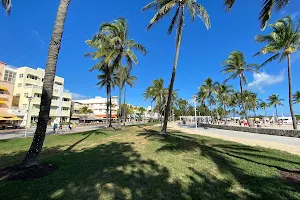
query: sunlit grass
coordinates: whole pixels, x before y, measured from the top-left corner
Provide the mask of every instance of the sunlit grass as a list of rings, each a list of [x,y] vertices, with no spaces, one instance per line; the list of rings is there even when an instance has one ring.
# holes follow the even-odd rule
[[[206,137],[185,134],[174,131],[167,137],[158,136],[158,129],[150,126],[133,126],[118,130],[101,130],[69,135],[57,135],[47,136],[45,143],[45,148],[41,157],[43,162],[56,163],[60,168],[52,174],[39,180],[18,182],[0,181],[0,199],[173,199],[300,199],[300,187],[283,182],[279,176],[278,170],[295,169],[300,167],[300,157],[290,154],[274,150],[247,146]],[[31,138],[0,141],[0,168],[20,162],[31,142]]]

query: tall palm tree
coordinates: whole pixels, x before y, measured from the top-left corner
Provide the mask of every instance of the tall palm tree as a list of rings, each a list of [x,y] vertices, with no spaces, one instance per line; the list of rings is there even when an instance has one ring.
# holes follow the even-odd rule
[[[22,163],[22,167],[29,167],[35,165],[39,165],[39,156],[43,146],[45,135],[47,129],[47,125],[49,120],[49,116],[53,91],[54,80],[56,71],[56,66],[60,49],[64,26],[68,8],[71,0],[61,0],[59,5],[52,35],[50,42],[47,59],[43,86],[41,99],[40,110],[38,118],[37,127],[33,139],[32,143]],[[10,1],[4,0],[4,2],[8,2],[8,5],[11,5]]]
[[[223,84],[219,86],[217,92],[217,97],[220,103],[223,107],[223,116],[225,119],[225,124],[227,123],[226,114],[226,107],[229,103],[231,98],[231,96],[234,91],[232,86],[231,85],[227,85]]]
[[[278,106],[282,106],[283,105],[282,102],[283,101],[285,100],[279,98],[279,95],[275,94],[271,94],[273,95],[269,96],[267,100],[269,101],[269,106],[274,106],[274,107],[276,111],[276,117],[278,121],[278,109],[277,111]]]
[[[296,104],[300,103],[300,91],[296,91],[294,95],[293,93],[293,100],[294,104]]]
[[[199,101],[205,101],[205,99],[208,99],[209,106],[211,111],[211,116],[213,119],[212,110],[213,102],[213,95],[217,93],[218,87],[220,86],[219,82],[214,82],[210,77],[206,79],[205,79],[202,84],[199,90],[200,90],[197,95],[198,102]]]
[[[99,59],[102,61],[93,67],[98,68],[104,65],[108,65],[109,67],[116,66],[122,66],[122,61],[124,61],[128,67],[129,71],[132,69],[133,63],[138,65],[138,59],[134,52],[135,51],[139,51],[145,55],[147,53],[146,49],[143,45],[136,43],[133,39],[129,39],[129,33],[127,21],[123,18],[120,18],[111,23],[104,23],[100,26],[99,33],[94,36],[92,40],[88,40],[87,43],[91,46],[97,49],[97,52],[88,53],[86,56],[90,56],[94,59]],[[119,87],[123,81],[124,69],[120,70],[119,79],[120,77]],[[119,108],[121,108],[121,104],[122,100],[121,98],[122,88],[120,88],[119,103]],[[120,128],[121,118],[119,111],[118,122]]]
[[[85,107],[81,107],[79,110],[79,114],[83,114],[84,116],[84,126],[86,123],[86,118],[88,114],[93,113],[93,111],[92,110],[87,107],[89,106],[83,106]]]
[[[122,111],[121,113],[122,105],[122,91],[124,87],[125,82],[124,84],[125,73],[126,67],[122,66],[121,66],[117,69],[116,76],[116,84],[118,85],[119,89],[119,98],[118,105],[119,103],[118,119],[118,125],[120,129],[121,126],[121,115]]]
[[[115,68],[107,66],[106,67],[102,67],[97,70],[101,73],[98,76],[97,74],[97,79],[100,81],[95,85],[99,86],[99,90],[100,89],[104,87],[106,88],[107,100],[107,102],[106,107],[107,105],[106,112],[106,119],[107,127],[112,127],[111,120],[112,122],[111,115],[111,110],[112,105],[111,98],[111,91],[112,89],[115,85],[116,78],[115,73]]]
[[[260,35],[256,36],[256,41],[260,43],[267,43],[256,55],[265,54],[274,54],[270,58],[265,61],[261,66],[263,66],[270,62],[279,58],[279,62],[284,61],[282,60],[287,59],[288,75],[288,79],[289,91],[288,89],[289,101],[290,112],[293,122],[293,128],[297,130],[297,122],[294,114],[292,96],[292,83],[291,60],[291,54],[296,52],[300,47],[300,20],[297,27],[293,22],[290,16],[288,16],[283,19],[281,19],[274,23],[268,26],[273,30],[269,35]]]
[[[257,111],[260,101],[258,98],[256,93],[250,92],[250,96],[248,104],[249,104],[249,109],[253,109],[252,110],[254,114],[254,122],[255,120],[255,119],[257,115],[256,116],[256,111]]]
[[[261,101],[259,105],[260,108],[264,110],[265,119],[267,117],[266,110],[268,106],[268,104],[266,102],[262,101]]]
[[[246,72],[258,73],[258,65],[254,64],[247,64],[246,61],[245,57],[243,53],[239,51],[235,51],[230,53],[229,57],[223,63],[223,68],[224,68],[221,72],[224,74],[230,74],[230,76],[224,81],[226,82],[231,79],[234,79],[239,78],[240,92],[241,98],[243,95],[243,84],[247,84],[247,79],[245,75]],[[244,113],[250,127],[247,111],[245,107],[245,102],[241,101]]]
[[[188,102],[187,100],[180,98],[177,100],[176,100],[175,104],[178,109],[180,112],[181,116],[186,116],[187,111],[187,107],[189,103]]]
[[[126,104],[126,87],[127,85],[131,87],[133,87],[134,83],[139,79],[135,76],[132,76],[131,74],[131,70],[130,70],[127,68],[125,68],[124,71],[124,78],[123,76],[124,80],[123,78],[124,84],[124,104]],[[125,127],[126,116],[125,114],[123,117],[123,124]]]
[[[155,106],[160,118],[161,126],[162,124],[162,114],[164,110],[164,101],[167,94],[168,96],[168,91],[165,87],[164,89],[164,80],[162,79],[157,79],[152,82],[152,85],[147,88],[144,93],[144,99],[149,99],[155,102]],[[165,115],[167,114],[166,112]]]
[[[171,80],[170,82],[166,110],[166,114],[164,117],[164,124],[162,128],[161,134],[167,134],[167,126],[170,108],[171,106],[172,95],[178,62],[179,54],[182,38],[183,27],[184,27],[185,10],[188,9],[190,16],[193,22],[196,16],[202,19],[207,29],[210,28],[210,21],[209,16],[204,7],[200,4],[199,4],[194,0],[154,0],[148,4],[142,9],[143,11],[151,9],[157,11],[151,20],[147,28],[148,30],[156,23],[169,14],[173,7],[175,10],[175,14],[172,19],[171,23],[168,30],[168,34],[171,34],[176,25],[177,30],[176,41],[176,50],[173,67]]]
[[[290,1],[291,0],[262,0],[262,10],[260,11],[259,18],[261,22],[261,28],[262,30],[266,27],[267,23],[269,20],[271,18],[273,9],[277,10],[278,11],[282,9],[288,5]],[[224,4],[226,7],[226,11],[229,11],[232,7],[235,2],[235,0],[224,0]]]
[[[7,14],[10,15],[12,5],[12,1],[10,0],[1,0],[1,3]]]

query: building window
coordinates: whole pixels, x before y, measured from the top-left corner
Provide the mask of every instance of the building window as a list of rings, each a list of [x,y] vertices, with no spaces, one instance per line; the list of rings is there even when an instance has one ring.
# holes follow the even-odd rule
[[[35,92],[34,97],[36,97],[40,98],[41,96],[41,94],[36,93]]]
[[[62,108],[62,110],[67,111],[70,109],[68,108]]]
[[[29,79],[38,80],[39,78],[39,77],[32,75],[28,74],[27,77]]]
[[[11,71],[7,70],[5,70],[3,81],[4,79],[4,81],[14,83],[15,81],[16,76],[16,72]]]
[[[22,87],[22,83],[18,83],[18,87]]]
[[[23,78],[23,74],[21,74],[20,73],[19,78]]]
[[[24,97],[28,98],[26,97],[28,97],[28,93],[24,93]]]
[[[4,90],[1,90],[0,88],[0,94],[4,94]]]
[[[65,98],[63,98],[63,101],[69,102],[70,100],[71,99]]]

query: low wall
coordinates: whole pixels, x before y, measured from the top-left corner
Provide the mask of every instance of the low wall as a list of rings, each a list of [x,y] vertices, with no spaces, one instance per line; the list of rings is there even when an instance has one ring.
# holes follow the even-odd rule
[[[238,126],[219,125],[209,124],[199,124],[200,127],[209,128],[222,129],[227,130],[238,131],[254,133],[272,135],[283,136],[300,138],[300,130],[287,130],[273,129],[261,128],[257,128]]]

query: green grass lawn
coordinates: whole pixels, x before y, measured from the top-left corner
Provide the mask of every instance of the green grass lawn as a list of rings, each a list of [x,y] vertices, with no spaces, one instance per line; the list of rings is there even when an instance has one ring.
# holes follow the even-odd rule
[[[47,136],[41,158],[43,163],[54,163],[58,165],[59,169],[47,177],[31,181],[8,181],[0,180],[0,199],[83,199],[160,199],[169,200],[186,199],[202,199],[206,200],[213,199],[270,199],[274,200],[285,199],[300,199],[300,186],[287,183],[281,180],[278,170],[300,169],[300,157],[279,151],[253,147],[211,138],[185,134],[173,131],[168,137],[161,137],[157,135],[157,128],[146,126],[131,126],[119,131],[102,130],[68,135],[55,135]],[[0,168],[19,163],[22,159],[31,142],[31,138],[0,141]]]

